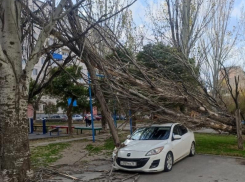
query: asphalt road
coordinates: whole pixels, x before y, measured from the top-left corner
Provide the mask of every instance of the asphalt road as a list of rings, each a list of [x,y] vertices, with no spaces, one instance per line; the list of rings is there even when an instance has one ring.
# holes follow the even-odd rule
[[[197,155],[195,156],[186,158],[174,165],[172,171],[168,172],[154,173],[150,174],[144,173],[140,173],[140,177],[137,182],[245,182],[245,159],[232,158],[226,157],[207,155]]]

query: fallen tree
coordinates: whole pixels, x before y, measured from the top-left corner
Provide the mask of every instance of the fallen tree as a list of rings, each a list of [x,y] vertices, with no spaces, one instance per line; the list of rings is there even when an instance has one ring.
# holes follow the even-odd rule
[[[156,64],[158,68],[152,69],[147,68],[130,55],[110,29],[110,27],[103,27],[98,24],[89,24],[87,20],[76,15],[76,13],[69,14],[74,18],[70,19],[68,27],[74,27],[71,32],[72,36],[78,38],[72,40],[66,35],[60,33],[54,28],[51,33],[72,50],[86,65],[91,73],[93,69],[97,69],[106,77],[102,81],[95,77],[92,78],[92,85],[96,91],[101,93],[96,95],[101,104],[105,106],[104,111],[108,112],[109,108],[104,100],[111,100],[116,98],[119,105],[127,110],[130,102],[130,107],[133,111],[137,111],[153,113],[158,116],[158,122],[180,122],[194,129],[202,127],[207,127],[231,133],[236,133],[235,117],[229,114],[221,102],[210,95],[200,80],[193,74],[194,84],[187,81],[180,79],[176,81],[165,75],[168,74],[176,74],[159,65],[156,60],[149,60]],[[105,49],[107,49],[109,54],[114,55],[109,57],[101,56],[99,51],[96,46],[96,42],[88,37],[85,39],[78,39],[82,29],[78,25],[79,21],[75,19],[81,19],[88,23],[88,27],[92,27],[93,31],[96,31],[101,40],[105,42]],[[179,64],[187,68],[192,74],[193,70],[187,65],[186,57],[179,52],[176,56],[176,59],[179,60]],[[116,52],[115,45],[128,58],[128,62],[123,61]],[[108,115],[107,122],[109,123],[111,131],[115,130],[111,116]],[[197,112],[193,118],[191,112]],[[114,140],[118,145],[116,134]]]

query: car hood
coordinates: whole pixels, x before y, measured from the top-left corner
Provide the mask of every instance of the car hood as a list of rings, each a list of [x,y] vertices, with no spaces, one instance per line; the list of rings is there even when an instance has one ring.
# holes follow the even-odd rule
[[[120,149],[122,151],[142,151],[146,152],[152,149],[163,146],[168,143],[167,140],[129,140],[127,139],[124,143],[126,146]]]

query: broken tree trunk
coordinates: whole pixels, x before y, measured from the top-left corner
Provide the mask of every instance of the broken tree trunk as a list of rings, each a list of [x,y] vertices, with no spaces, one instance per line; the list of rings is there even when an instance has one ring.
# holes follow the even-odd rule
[[[244,150],[243,149],[243,144],[242,131],[242,127],[241,118],[240,109],[237,109],[236,112],[236,123],[237,135],[238,149]]]
[[[90,74],[91,81],[94,93],[101,106],[102,112],[103,110],[104,116],[105,118],[108,123],[113,139],[116,147],[118,147],[120,144],[120,142],[117,131],[112,118],[111,115],[110,109],[109,108],[104,97],[104,95],[100,87],[100,85],[97,79],[96,78],[96,73],[90,61],[88,56],[87,56],[84,62]]]
[[[69,135],[72,136],[73,131],[72,128],[72,111],[73,103],[75,99],[73,97],[70,104],[71,105],[69,105],[67,110],[68,124]]]
[[[106,120],[105,116],[103,112],[103,109],[102,111],[102,120],[101,118],[102,130],[105,131],[106,131]]]

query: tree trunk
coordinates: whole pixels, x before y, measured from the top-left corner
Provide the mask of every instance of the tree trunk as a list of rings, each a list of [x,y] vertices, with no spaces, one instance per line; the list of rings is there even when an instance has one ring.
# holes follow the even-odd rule
[[[237,109],[236,112],[236,121],[237,135],[238,149],[244,150],[243,149],[243,145],[242,130],[242,125],[241,120],[240,109]]]
[[[11,69],[9,65],[7,67],[1,66],[0,69],[1,74],[0,81],[0,123],[0,147],[1,151],[0,156],[0,162],[3,181],[13,182],[16,181],[20,182],[24,182],[26,177],[26,173],[30,168],[30,164],[29,155],[30,157],[28,134],[27,105],[27,93],[22,92],[22,84],[16,83],[15,76],[11,73]]]
[[[132,131],[133,133],[136,129],[136,117],[133,113],[132,118]]]
[[[104,131],[106,131],[106,119],[104,114],[102,110],[102,116],[101,123],[103,132]]]
[[[27,174],[30,169],[30,156],[28,134],[27,105],[28,95],[28,89],[29,85],[27,76],[22,70],[22,56],[21,51],[20,36],[19,32],[20,28],[20,7],[18,2],[12,0],[10,1],[5,0],[0,2],[0,80],[0,151],[0,181],[13,182],[23,182],[26,180]]]
[[[36,121],[36,112],[38,109],[38,103],[37,100],[34,104],[34,108],[33,106],[34,112],[33,117],[33,121]]]
[[[85,120],[85,111],[83,109],[83,123]]]
[[[73,103],[75,99],[73,97],[70,104],[71,105],[69,105],[67,110],[68,124],[69,135],[72,136],[73,132],[72,127],[72,111]]]
[[[114,124],[114,122],[111,116],[111,113],[108,106],[106,102],[102,91],[99,85],[100,85],[96,78],[96,73],[88,57],[88,55],[84,62],[90,74],[92,84],[95,95],[99,102],[101,106],[101,108],[104,114],[105,119],[108,123],[110,129],[114,142],[115,146],[118,147],[120,146],[120,142],[116,128]]]

